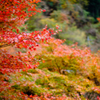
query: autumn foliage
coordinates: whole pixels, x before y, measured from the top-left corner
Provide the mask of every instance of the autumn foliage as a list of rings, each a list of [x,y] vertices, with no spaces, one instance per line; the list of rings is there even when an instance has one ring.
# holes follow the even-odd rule
[[[1,59],[2,59],[0,63],[3,63],[1,64],[0,65],[0,72],[2,73],[6,72],[6,70],[10,69],[14,70],[13,69],[33,68],[34,67],[30,65],[29,62],[32,64],[31,62],[33,58],[31,57],[30,52],[30,51],[35,50],[38,45],[38,42],[46,40],[51,37],[50,36],[52,33],[53,35],[53,30],[49,29],[49,31],[46,26],[42,31],[37,31],[29,33],[24,33],[26,32],[20,33],[17,27],[21,25],[25,22],[27,15],[28,17],[34,15],[38,12],[40,12],[40,10],[37,10],[36,7],[36,3],[40,2],[39,1],[39,0],[7,0],[1,0],[0,3],[1,3],[0,10],[1,8],[0,15],[0,24],[1,22],[0,31],[0,46],[1,48],[7,46],[15,46],[15,47],[20,49],[23,48],[28,49],[28,52],[26,56],[21,56],[21,54],[19,51],[16,57],[14,57],[11,55],[6,53],[6,51],[4,51],[0,50]],[[16,31],[15,33],[13,30],[14,28]],[[35,68],[35,65],[34,66]]]
[[[0,49],[1,47],[0,52],[0,72],[1,76],[0,85],[0,91],[1,93],[6,90],[11,89],[10,93],[13,95],[6,94],[8,95],[2,96],[1,95],[0,99],[11,99],[18,98],[27,99],[27,95],[23,95],[25,94],[18,92],[17,91],[15,95],[12,93],[16,90],[10,88],[12,87],[12,84],[9,84],[9,82],[6,82],[10,79],[8,77],[2,76],[2,74],[5,75],[7,74],[10,75],[10,73],[20,71],[27,71],[28,69],[32,69],[36,68],[39,64],[39,62],[37,61],[35,61],[34,56],[33,57],[31,53],[30,52],[37,49],[35,48],[40,45],[38,44],[42,42],[43,42],[50,38],[51,34],[55,34],[54,30],[50,29],[47,29],[47,26],[43,29],[40,31],[35,31],[30,33],[26,33],[24,32],[20,33],[17,27],[21,26],[28,18],[29,17],[36,14],[37,12],[41,12],[42,10],[41,9],[37,10],[36,7],[36,3],[40,2],[40,0],[1,0],[0,3],[1,4],[0,7]],[[20,49],[24,48],[28,51],[24,54],[19,51],[14,55],[9,54],[6,50],[5,50],[1,48],[5,47],[8,46],[13,46],[16,48]],[[45,97],[40,97],[43,98],[47,98],[47,96]],[[46,11],[44,10],[42,11],[44,12]],[[17,93],[17,96],[14,96],[16,95]],[[35,62],[33,63],[34,60]],[[30,97],[31,99],[31,96]]]
[[[0,21],[1,25],[0,26],[0,30],[4,30],[2,31],[9,30],[11,27],[11,29],[16,28],[18,27],[16,26],[19,26],[23,24],[26,19],[27,16],[31,16],[36,14],[36,12],[40,12],[40,10],[37,10],[36,7],[36,3],[40,2],[40,0],[1,0],[0,3],[1,4],[0,9]]]
[[[95,92],[100,94],[100,88],[99,90],[100,80],[100,57],[99,52],[96,54],[91,53],[90,49],[86,47],[82,48],[78,47],[77,43],[70,46],[65,45],[64,42],[65,40],[56,39],[50,36],[60,32],[58,24],[56,27],[57,31],[55,31],[52,29],[48,29],[46,25],[41,31],[36,31],[29,33],[24,32],[20,33],[18,29],[18,27],[22,25],[30,16],[34,16],[37,12],[41,12],[41,11],[45,12],[45,10],[38,9],[36,8],[36,4],[40,2],[40,0],[1,0],[0,3],[0,57],[0,90],[1,94],[0,95],[0,99],[11,100],[13,98],[17,100],[29,100],[33,99],[44,100],[82,100],[80,99],[84,100],[86,99],[82,99],[84,94],[87,90],[95,91]],[[8,51],[1,48],[6,47],[7,46],[14,46],[19,51],[14,55],[12,55],[7,52]],[[38,68],[36,67],[41,68],[34,71],[38,71],[36,72],[31,72],[34,73],[39,73],[38,77],[34,77],[34,74],[28,73],[29,69],[33,69]],[[74,81],[76,80],[71,80],[69,79],[70,75],[73,75],[73,77],[77,76],[79,78],[76,78],[77,82]],[[60,77],[62,81],[56,85],[55,80],[56,78],[60,79],[58,78]],[[20,77],[23,77],[23,74],[19,74],[21,73],[25,73],[24,74],[28,75],[25,79]],[[36,51],[38,47],[39,51],[38,53],[38,51],[33,55],[32,56],[32,51]],[[30,76],[33,76],[35,81],[27,78]],[[22,54],[21,49],[25,48],[26,52]],[[55,76],[52,72],[57,72],[58,77]],[[52,90],[53,88],[57,88],[56,89],[60,88],[59,91]],[[13,72],[15,72],[15,77],[14,81],[12,81],[14,76]],[[45,71],[41,71],[40,69],[45,69],[47,70]],[[61,94],[61,96],[57,96],[56,93]],[[42,84],[47,89],[41,89],[43,88]],[[48,69],[49,74],[45,74]],[[52,83],[48,80],[52,81],[54,85],[52,85]],[[84,84],[80,84],[81,80]],[[99,100],[100,98],[98,95],[97,99]],[[22,80],[20,81],[19,82],[19,77]],[[50,89],[49,93],[47,90],[50,88]],[[29,80],[27,82],[26,79],[28,79]],[[82,78],[84,78],[83,82]],[[40,93],[42,90],[42,94]],[[4,93],[8,92],[8,94]],[[93,83],[93,85],[90,84]],[[45,81],[45,86],[44,84]],[[61,86],[63,87],[58,87]]]

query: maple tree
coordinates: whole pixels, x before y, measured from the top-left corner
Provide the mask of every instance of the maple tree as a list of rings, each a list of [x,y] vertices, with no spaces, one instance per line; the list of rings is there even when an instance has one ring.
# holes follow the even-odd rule
[[[36,14],[36,12],[40,12],[40,10],[37,10],[36,7],[36,3],[40,2],[40,0],[1,0],[0,3],[1,4],[0,9],[0,21],[1,25],[0,26],[0,30],[4,30],[3,31],[7,30],[12,29],[23,24],[26,18],[26,16],[31,16]]]
[[[35,50],[37,49],[35,48],[39,45],[38,42],[46,40],[49,38],[51,34],[54,34],[54,31],[50,29],[46,29],[48,28],[46,27],[40,31],[35,31],[30,33],[26,33],[24,32],[20,33],[17,27],[22,25],[28,18],[29,17],[36,14],[38,12],[44,11],[46,10],[37,9],[36,7],[36,3],[40,2],[40,0],[1,0],[0,3],[1,4],[0,9],[0,48],[7,46],[15,46],[15,47],[20,49],[23,48],[28,49],[28,52],[23,56],[24,55],[20,52],[18,52],[17,56],[13,56],[9,54],[5,51],[0,50],[0,57],[2,60],[0,62],[0,72],[3,73],[9,72],[11,71],[15,71],[12,69],[25,69],[23,70],[30,68],[34,68],[38,65],[37,64],[32,65],[32,61],[34,58],[30,53],[30,51]],[[15,33],[13,30],[14,28],[16,31]]]
[[[4,74],[8,74],[12,72],[21,71],[21,70],[26,71],[31,68],[32,69],[36,68],[39,64],[37,61],[33,64],[34,56],[32,56],[30,52],[37,49],[35,48],[40,44],[37,42],[42,42],[48,39],[48,37],[49,39],[51,34],[54,34],[54,31],[50,29],[46,29],[48,28],[46,27],[40,31],[35,31],[30,33],[26,33],[24,32],[20,33],[17,27],[21,26],[27,19],[33,15],[34,15],[38,12],[42,12],[41,11],[45,12],[45,10],[37,9],[36,6],[37,3],[41,1],[39,0],[0,0],[0,35],[0,60],[0,75],[1,73]],[[2,48],[6,46],[14,46],[19,49],[24,48],[28,50],[24,55],[20,52],[21,51],[17,52],[16,56],[12,55],[7,53],[7,51],[2,49]],[[11,85],[7,82],[5,82],[5,80],[2,75],[1,74],[0,86],[0,92],[4,91],[6,87],[6,89],[10,89],[11,87]],[[15,98],[14,94],[12,95],[10,95],[10,97],[5,96],[2,98],[9,99]],[[22,98],[24,99],[28,98],[22,94]],[[19,96],[20,94],[18,91],[17,95]],[[10,78],[4,77],[8,80]],[[12,31],[15,30],[16,30],[16,32]]]

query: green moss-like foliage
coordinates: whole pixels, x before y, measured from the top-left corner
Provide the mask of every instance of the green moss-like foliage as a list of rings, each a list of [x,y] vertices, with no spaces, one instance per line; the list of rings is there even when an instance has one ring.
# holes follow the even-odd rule
[[[12,84],[11,87],[12,88],[8,91],[6,91],[10,93],[7,95],[11,95],[9,94],[13,92],[10,90],[13,90],[16,94],[19,90],[19,92],[23,92],[25,94],[29,96],[32,95],[36,95],[41,96],[41,94],[52,94],[52,96],[58,96],[56,95],[60,96],[65,95],[70,98],[74,98],[70,100],[75,100],[79,98],[83,99],[81,100],[86,100],[84,96],[86,92],[91,91],[92,87],[96,86],[95,85],[93,82],[88,79],[83,77],[84,76],[72,74],[66,75],[61,74],[58,72],[53,72],[47,69],[48,68],[44,68],[42,69],[36,69],[34,70],[38,73],[34,73],[31,71],[26,72],[27,74],[24,73],[20,74],[19,73],[13,74],[10,76],[10,84]],[[6,95],[3,91],[1,94],[0,92],[0,96],[5,95]]]

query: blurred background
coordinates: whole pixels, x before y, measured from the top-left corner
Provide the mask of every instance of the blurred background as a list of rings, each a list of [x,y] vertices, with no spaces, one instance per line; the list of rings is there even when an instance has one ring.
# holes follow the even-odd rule
[[[37,30],[40,30],[45,27],[46,24],[49,27],[47,28],[52,28],[56,29],[56,25],[59,25],[61,30],[63,31],[56,35],[55,34],[55,38],[64,39],[66,39],[65,43],[68,45],[69,45],[73,44],[77,42],[79,46],[86,46],[90,48],[92,52],[97,52],[100,48],[100,17],[100,12],[99,14],[100,8],[100,0],[64,0],[41,0],[41,2],[36,6],[39,8],[44,9],[42,13],[39,13],[35,16],[30,17],[30,19],[26,21],[24,25],[23,26],[19,28],[21,32],[26,30],[27,27],[28,31],[29,32]]]

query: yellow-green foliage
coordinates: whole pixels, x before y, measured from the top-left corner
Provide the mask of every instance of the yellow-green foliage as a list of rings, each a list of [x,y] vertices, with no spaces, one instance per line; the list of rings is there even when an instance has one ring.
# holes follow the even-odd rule
[[[54,20],[56,19],[52,19],[46,18],[45,19],[41,19],[40,21],[41,25],[46,25],[46,23],[48,27],[55,27],[55,26],[57,22],[57,21]]]
[[[86,45],[87,44],[86,41],[86,36],[84,31],[80,31],[80,30],[75,27],[77,26],[72,26],[74,27],[68,27],[66,32],[63,34],[59,34],[59,37],[63,39],[64,37],[66,39],[65,43],[70,44],[74,44],[72,43],[78,42],[78,45]]]
[[[61,57],[48,54],[49,55],[45,54],[47,55],[43,55],[42,57],[45,61],[45,63],[40,64],[39,68],[47,68],[51,71],[56,71],[60,73],[63,73],[63,70],[65,70],[65,73],[71,72],[71,74],[74,73],[74,74],[77,73],[77,69],[80,70],[80,63],[78,62],[78,58],[73,57],[73,55],[70,55],[70,57],[66,56]]]
[[[46,94],[47,93],[54,95],[57,95],[62,96],[64,94],[68,97],[72,97],[74,98],[69,100],[75,100],[79,98],[83,99],[81,100],[85,100],[85,99],[83,95],[86,91],[90,90],[93,86],[93,82],[88,80],[83,77],[78,75],[76,76],[72,75],[72,76],[63,75],[58,73],[59,72],[52,72],[46,69],[36,69],[34,70],[38,73],[31,73],[32,71],[31,69],[31,72],[26,72],[27,74],[24,73],[20,74],[19,73],[13,74],[9,77],[11,86],[11,88],[8,92],[9,92],[8,96],[10,96],[11,90],[14,90],[16,92],[22,92],[28,95],[36,95],[34,94],[40,95],[44,93]],[[0,95],[6,95],[7,93],[7,90],[6,93],[0,93]],[[78,93],[81,93],[81,95],[80,98]],[[16,99],[18,98],[17,96]]]
[[[56,25],[57,25],[61,28],[60,29],[65,31],[67,28],[67,23],[65,21],[63,24],[52,18],[51,19],[49,18],[44,18],[46,19],[41,19],[40,21],[40,25],[44,27],[46,24],[48,28],[52,28],[56,29]]]

